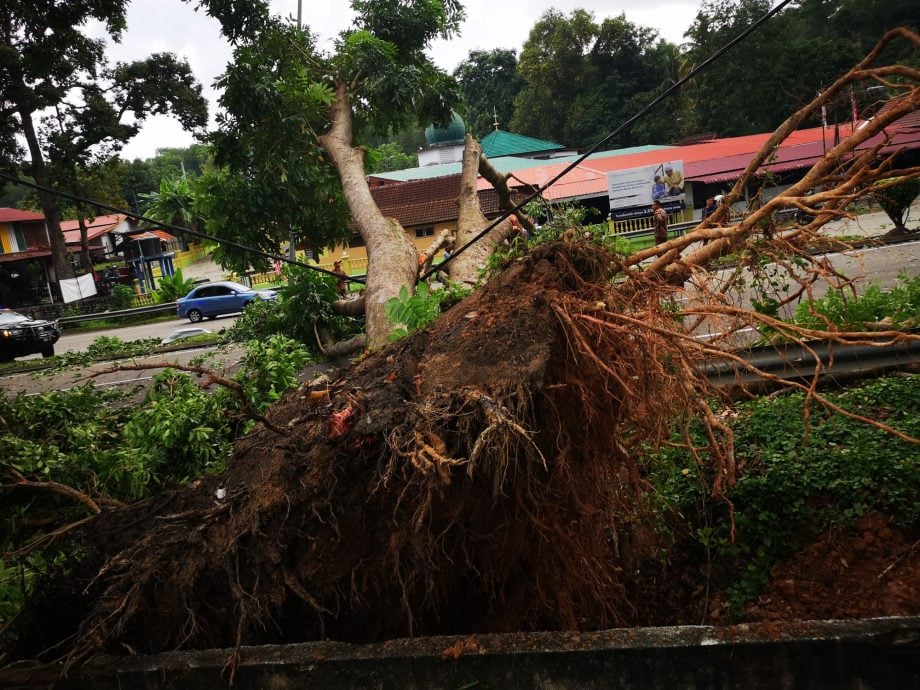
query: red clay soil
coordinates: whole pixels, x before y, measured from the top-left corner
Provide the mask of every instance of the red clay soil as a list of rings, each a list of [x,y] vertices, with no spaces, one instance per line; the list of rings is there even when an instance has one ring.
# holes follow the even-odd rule
[[[920,541],[910,541],[882,515],[874,514],[863,517],[854,528],[824,533],[816,542],[775,566],[772,571],[770,584],[758,599],[746,608],[750,619],[760,621],[789,620],[817,620],[919,615],[920,611]]]

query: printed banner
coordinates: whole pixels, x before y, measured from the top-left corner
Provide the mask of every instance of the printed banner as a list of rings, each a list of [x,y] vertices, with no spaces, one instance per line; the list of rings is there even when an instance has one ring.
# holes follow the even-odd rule
[[[685,201],[684,161],[679,160],[607,173],[608,191],[611,212],[615,212],[620,209],[643,207],[650,207],[652,201],[657,200],[664,206]]]

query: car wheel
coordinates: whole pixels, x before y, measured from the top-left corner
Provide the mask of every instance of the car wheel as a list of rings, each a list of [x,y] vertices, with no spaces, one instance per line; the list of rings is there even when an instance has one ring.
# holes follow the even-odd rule
[[[202,321],[203,315],[201,311],[196,309],[193,309],[188,312],[187,316],[190,322],[195,323]]]
[[[55,353],[54,352],[54,345],[42,346],[41,351],[42,357],[45,358],[53,357]]]
[[[10,355],[5,353],[0,353],[0,363],[5,363],[13,361],[14,357]]]

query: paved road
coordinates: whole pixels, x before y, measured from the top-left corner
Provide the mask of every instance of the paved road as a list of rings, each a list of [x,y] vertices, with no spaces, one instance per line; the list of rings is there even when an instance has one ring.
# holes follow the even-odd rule
[[[141,325],[113,328],[89,332],[69,333],[65,331],[55,347],[56,354],[85,351],[94,340],[101,336],[117,337],[124,341],[140,340],[150,338],[157,338],[162,339],[179,328],[202,327],[215,332],[231,327],[239,315],[223,315],[212,320],[207,319],[197,324],[192,324],[186,319],[177,319]]]
[[[211,348],[201,348],[113,362],[99,362],[84,368],[60,372],[40,372],[16,374],[0,378],[0,388],[9,395],[24,394],[36,394],[53,390],[65,390],[82,385],[91,381],[97,387],[120,386],[140,386],[142,390],[148,386],[151,379],[161,368],[139,371],[116,371],[92,377],[94,375],[122,364],[178,363],[185,364],[204,355],[208,356],[207,367],[226,374],[232,374],[245,349],[240,346],[231,346],[222,351]]]

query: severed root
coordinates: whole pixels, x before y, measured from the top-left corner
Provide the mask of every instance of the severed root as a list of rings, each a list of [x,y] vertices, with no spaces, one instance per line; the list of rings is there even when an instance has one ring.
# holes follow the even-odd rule
[[[498,451],[504,456],[508,455],[511,446],[517,438],[521,440],[525,448],[529,449],[532,455],[538,458],[545,469],[548,469],[546,458],[531,437],[536,432],[529,432],[513,420],[512,414],[489,397],[477,391],[470,396],[484,412],[489,425],[478,437],[471,453],[468,471],[471,475],[473,467],[483,452],[488,448]],[[504,457],[501,459],[506,460],[511,458]]]
[[[417,430],[414,433],[414,448],[408,451],[397,451],[399,455],[409,460],[413,467],[425,476],[436,470],[442,482],[446,485],[451,484],[450,468],[468,464],[465,458],[456,459],[446,456],[446,445],[439,435],[429,432],[421,432]]]

